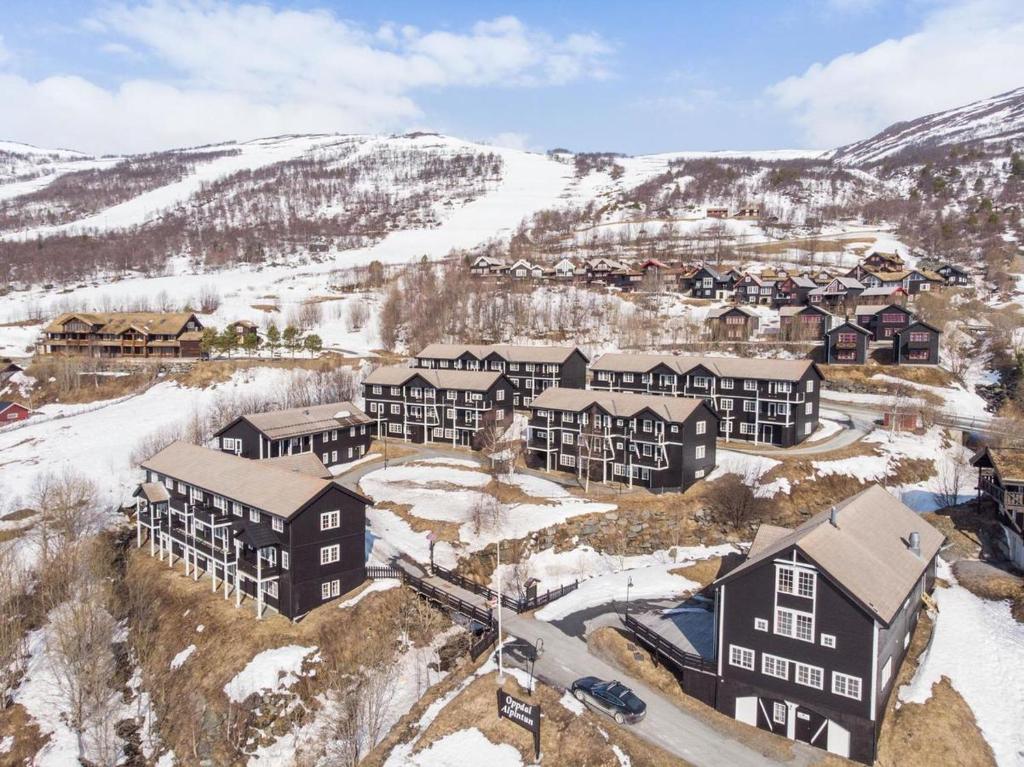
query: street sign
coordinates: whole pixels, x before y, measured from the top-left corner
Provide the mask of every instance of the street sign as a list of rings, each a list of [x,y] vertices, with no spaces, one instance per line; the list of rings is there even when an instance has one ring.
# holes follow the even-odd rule
[[[498,712],[499,718],[507,718],[532,733],[535,747],[535,759],[540,760],[540,743],[541,709],[540,705],[529,704],[510,695],[499,689],[497,693]]]

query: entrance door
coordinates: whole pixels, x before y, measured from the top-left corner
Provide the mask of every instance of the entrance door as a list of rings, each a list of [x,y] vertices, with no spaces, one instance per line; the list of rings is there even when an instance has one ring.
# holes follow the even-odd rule
[[[759,427],[761,432],[759,436],[759,441],[765,443],[770,444],[774,444],[774,432],[775,426],[763,424]]]
[[[822,748],[827,748],[827,728],[828,720],[823,716],[807,708],[801,706],[796,708],[794,736],[796,740]]]

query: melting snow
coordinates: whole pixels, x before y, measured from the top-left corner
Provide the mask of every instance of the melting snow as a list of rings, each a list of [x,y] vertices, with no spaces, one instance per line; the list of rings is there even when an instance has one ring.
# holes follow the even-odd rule
[[[223,688],[225,693],[232,702],[241,703],[252,694],[264,691],[275,691],[288,688],[297,681],[302,674],[302,666],[307,656],[316,651],[317,647],[306,647],[290,645],[264,651],[253,657],[243,670],[230,680]]]
[[[176,654],[170,663],[171,670],[175,670],[181,667],[186,661],[196,650],[196,645],[192,644]]]

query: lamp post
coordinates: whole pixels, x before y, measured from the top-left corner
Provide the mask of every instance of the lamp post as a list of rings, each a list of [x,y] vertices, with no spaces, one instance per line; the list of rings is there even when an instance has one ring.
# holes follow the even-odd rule
[[[629,603],[630,589],[634,586],[633,581],[631,576],[629,576],[627,581],[626,596],[625,614],[628,618],[629,608]]]

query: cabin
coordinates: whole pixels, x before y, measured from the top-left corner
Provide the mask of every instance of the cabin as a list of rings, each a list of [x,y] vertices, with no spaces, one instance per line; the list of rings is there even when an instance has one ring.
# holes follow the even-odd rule
[[[551,387],[574,388],[585,388],[588,357],[578,346],[535,346],[496,344],[492,345],[441,344],[436,343],[427,346],[416,355],[413,366],[420,368],[446,370],[486,370],[504,373],[513,386],[512,408],[529,407],[534,397]]]
[[[761,208],[758,206],[749,206],[747,207],[742,207],[738,209],[734,217],[740,219],[758,219],[761,215]]]
[[[534,266],[528,261],[524,259],[519,259],[509,266],[507,271],[507,275],[514,280],[526,280],[532,277]]]
[[[0,360],[0,384],[7,382],[12,377],[17,373],[24,372],[24,368],[20,365],[8,359]]]
[[[858,305],[855,309],[854,314],[857,324],[871,331],[873,341],[888,341],[893,338],[896,332],[908,326],[914,319],[913,313],[905,307],[897,304],[888,304],[886,305]]]
[[[240,320],[235,322],[231,323],[230,327],[232,331],[236,336],[239,345],[244,345],[248,339],[251,344],[253,342],[250,339],[258,340],[259,333],[257,325],[253,322],[248,320]]]
[[[747,273],[736,282],[734,288],[734,299],[736,303],[760,304],[774,306],[782,302],[782,295],[779,289],[780,282],[778,278]]]
[[[18,403],[11,401],[4,401],[0,400],[0,426],[7,425],[16,422],[26,420],[31,414],[28,408]]]
[[[372,439],[372,420],[351,402],[343,401],[312,406],[278,410],[240,416],[214,434],[212,447],[248,459],[271,459],[302,454],[317,456],[324,466],[331,467],[357,459],[365,455]]]
[[[872,252],[862,260],[861,265],[873,271],[902,271],[905,267],[905,260],[897,253],[890,253]]]
[[[183,563],[186,575],[210,580],[212,593],[222,587],[225,600],[234,597],[237,608],[244,597],[254,600],[257,619],[268,607],[293,620],[361,585],[365,579],[365,540],[366,508],[373,501],[333,480],[183,442],[176,441],[142,463],[146,480],[135,489],[137,545],[141,548],[148,537],[150,554],[173,565],[176,558]]]
[[[729,306],[711,310],[706,317],[707,332],[713,341],[747,341],[757,334],[760,320],[760,316],[753,310],[746,306]]]
[[[436,443],[477,448],[481,445],[488,429],[503,429],[512,423],[514,387],[505,375],[498,371],[449,370],[385,366],[372,371],[363,382],[363,394],[367,412],[376,425],[376,435],[380,440],[389,437],[416,443]]]
[[[936,578],[936,557],[944,541],[943,534],[877,484],[790,529],[761,524],[743,562],[714,582],[718,634],[716,706],[720,712],[748,725],[867,764],[874,763],[884,714],[920,615]]]
[[[557,281],[570,281],[585,274],[574,262],[567,258],[561,258],[554,266],[552,270],[553,276]]]
[[[470,266],[470,272],[472,276],[479,277],[495,277],[505,275],[508,271],[508,266],[505,261],[487,256],[480,256],[473,260]]]
[[[727,207],[707,207],[704,215],[708,218],[724,219],[728,217],[729,211]]]
[[[872,338],[872,332],[850,320],[846,320],[840,324],[826,331],[825,337],[823,360],[826,364],[854,364],[859,365],[866,364],[869,344]]]
[[[779,308],[779,323],[780,339],[787,341],[817,341],[823,337],[825,333],[836,319],[832,314],[820,306],[810,305],[786,305]]]
[[[895,365],[938,365],[941,330],[921,320],[916,320],[903,328],[895,331],[892,338],[892,360]]]
[[[778,304],[794,306],[805,305],[809,303],[809,293],[819,286],[810,276],[788,276],[777,285],[777,298]]]
[[[908,295],[912,296],[924,292],[928,292],[934,287],[941,287],[944,283],[944,279],[934,272],[926,272],[914,269],[893,272],[879,271],[868,272],[862,279],[863,283],[870,287],[902,288]]]
[[[592,365],[591,389],[698,398],[708,402],[719,415],[719,437],[727,442],[736,439],[787,447],[800,443],[818,428],[820,388],[824,377],[819,368],[810,360],[795,360],[650,354],[611,353],[600,356]]]
[[[998,448],[989,446],[981,449],[970,461],[978,470],[977,489],[979,500],[987,500],[995,505],[998,520],[1002,529],[1006,558],[1013,562],[1017,568],[1024,569],[1024,449],[1014,448]]]
[[[711,267],[705,265],[697,269],[690,278],[691,284],[691,296],[699,298],[718,300],[726,300],[733,291],[735,284],[739,278],[734,274],[722,273]]]
[[[967,270],[959,266],[947,262],[938,267],[935,271],[938,275],[942,277],[947,285],[954,286],[967,286],[971,284],[971,278]]]
[[[610,481],[645,487],[653,491],[684,491],[714,469],[718,415],[701,399],[553,388],[547,390],[532,403],[527,435],[527,450],[531,465],[550,471],[569,472],[586,481],[606,483]]]
[[[153,357],[164,358],[200,357],[203,326],[193,313],[116,312],[112,313],[63,313],[44,329],[41,344],[44,354],[69,354],[108,358],[118,357],[145,358]]]
[[[657,259],[649,259],[638,266],[638,270],[642,275],[641,286],[645,291],[654,292],[664,290],[680,290],[680,279],[687,273],[684,269],[677,268]]]
[[[901,287],[894,287],[890,286],[884,287],[878,286],[866,288],[860,295],[858,299],[858,305],[888,305],[893,304],[905,306],[907,302],[907,292]]]
[[[826,285],[808,291],[808,299],[811,304],[823,306],[830,309],[834,309],[847,305],[853,305],[857,300],[859,296],[865,289],[865,285],[855,278],[849,277],[835,277]]]

